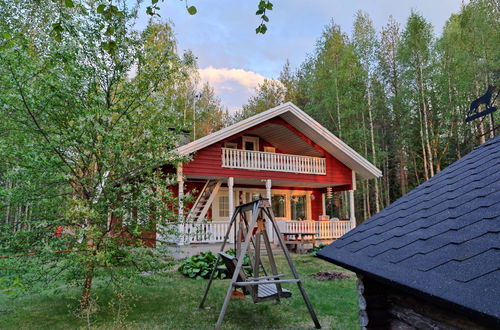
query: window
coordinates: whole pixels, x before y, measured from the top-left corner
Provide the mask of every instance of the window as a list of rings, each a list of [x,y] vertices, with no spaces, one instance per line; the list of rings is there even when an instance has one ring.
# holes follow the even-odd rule
[[[228,217],[229,215],[229,200],[228,196],[219,196],[219,209],[218,214],[219,212],[219,217]]]
[[[271,200],[272,207],[273,211],[275,217],[280,218],[284,218],[285,216],[285,207],[286,195],[272,195]]]
[[[242,139],[243,145],[243,149],[245,150],[249,150],[258,151],[259,149],[259,139],[260,138],[256,137],[243,136]]]
[[[306,197],[305,195],[302,195],[298,196],[292,196],[291,201],[291,216],[292,220],[296,220],[300,218],[300,219],[305,220],[306,216]]]
[[[276,152],[276,148],[274,147],[268,146],[264,146],[264,152],[270,152],[274,153]]]
[[[233,149],[237,149],[237,143],[226,142],[224,145],[225,148]]]

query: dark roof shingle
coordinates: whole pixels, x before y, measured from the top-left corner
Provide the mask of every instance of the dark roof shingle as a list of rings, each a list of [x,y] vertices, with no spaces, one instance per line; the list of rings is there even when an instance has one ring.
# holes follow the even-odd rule
[[[438,303],[460,309],[474,317],[500,324],[500,137],[496,137],[476,149],[386,208],[318,253],[319,257],[357,272],[370,275],[380,280],[407,290]]]

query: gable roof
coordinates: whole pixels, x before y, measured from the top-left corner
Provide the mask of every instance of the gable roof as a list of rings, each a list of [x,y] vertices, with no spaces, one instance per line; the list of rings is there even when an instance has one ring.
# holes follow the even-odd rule
[[[319,257],[356,272],[370,276],[389,285],[397,286],[431,301],[465,312],[474,317],[500,325],[500,136],[482,145],[435,176],[389,206],[318,253]]]
[[[352,169],[364,179],[376,178],[382,176],[381,171],[324,127],[292,103],[288,102],[241,121],[235,124],[177,148],[177,152],[183,155],[187,155],[211,145],[268,120],[279,116],[291,125],[295,127],[305,135],[348,167]]]

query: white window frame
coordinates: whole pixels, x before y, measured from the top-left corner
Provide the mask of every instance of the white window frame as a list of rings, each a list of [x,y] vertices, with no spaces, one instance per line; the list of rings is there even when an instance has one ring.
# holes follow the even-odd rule
[[[248,150],[244,148],[246,147],[246,142],[252,142],[254,143],[254,147],[253,151],[258,151],[260,150],[259,145],[259,137],[243,136],[242,139],[242,149],[244,150]]]

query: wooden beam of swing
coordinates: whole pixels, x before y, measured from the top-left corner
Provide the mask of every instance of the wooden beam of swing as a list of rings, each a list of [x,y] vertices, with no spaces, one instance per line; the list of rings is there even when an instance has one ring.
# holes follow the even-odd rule
[[[297,283],[301,281],[300,279],[287,279],[285,280],[271,280],[255,281],[235,282],[231,285],[236,286],[248,286],[264,284],[269,284],[288,283]]]
[[[267,199],[260,199],[237,207],[230,221],[221,249],[221,253],[229,237],[231,226],[235,226],[234,232],[239,234],[236,238],[236,244],[240,246],[236,257],[237,259],[234,272],[229,286],[216,324],[215,329],[220,329],[227,309],[232,292],[235,286],[245,287],[262,285],[263,290],[268,285],[275,285],[278,292],[275,299],[279,301],[280,295],[286,293],[281,287],[281,283],[297,283],[300,292],[316,328],[321,328],[320,324],[310,302],[288,252],[275,219],[270,203]],[[256,248],[253,238],[253,230],[257,224],[257,220],[262,211],[267,216],[278,236],[278,240],[283,250],[294,279],[278,280],[282,275],[277,273],[276,267],[270,243],[265,229],[256,235],[262,235],[270,260],[273,275],[267,275],[262,277],[250,278],[244,282],[238,281],[238,276],[243,267],[243,259],[251,244]],[[220,258],[219,254],[200,306],[202,308],[213,280],[215,271]],[[240,226],[246,228],[244,244],[241,244],[241,230]],[[246,219],[245,211],[253,211],[249,221]],[[252,294],[255,302],[257,302],[256,298],[261,298],[258,291]],[[238,224],[236,220],[239,214],[241,223]],[[290,291],[286,291],[289,296]],[[264,301],[262,299],[257,301]]]
[[[286,275],[284,274],[278,274],[276,275],[264,276],[256,278],[249,277],[248,280],[254,281],[258,281],[268,279],[276,278],[280,278]]]

